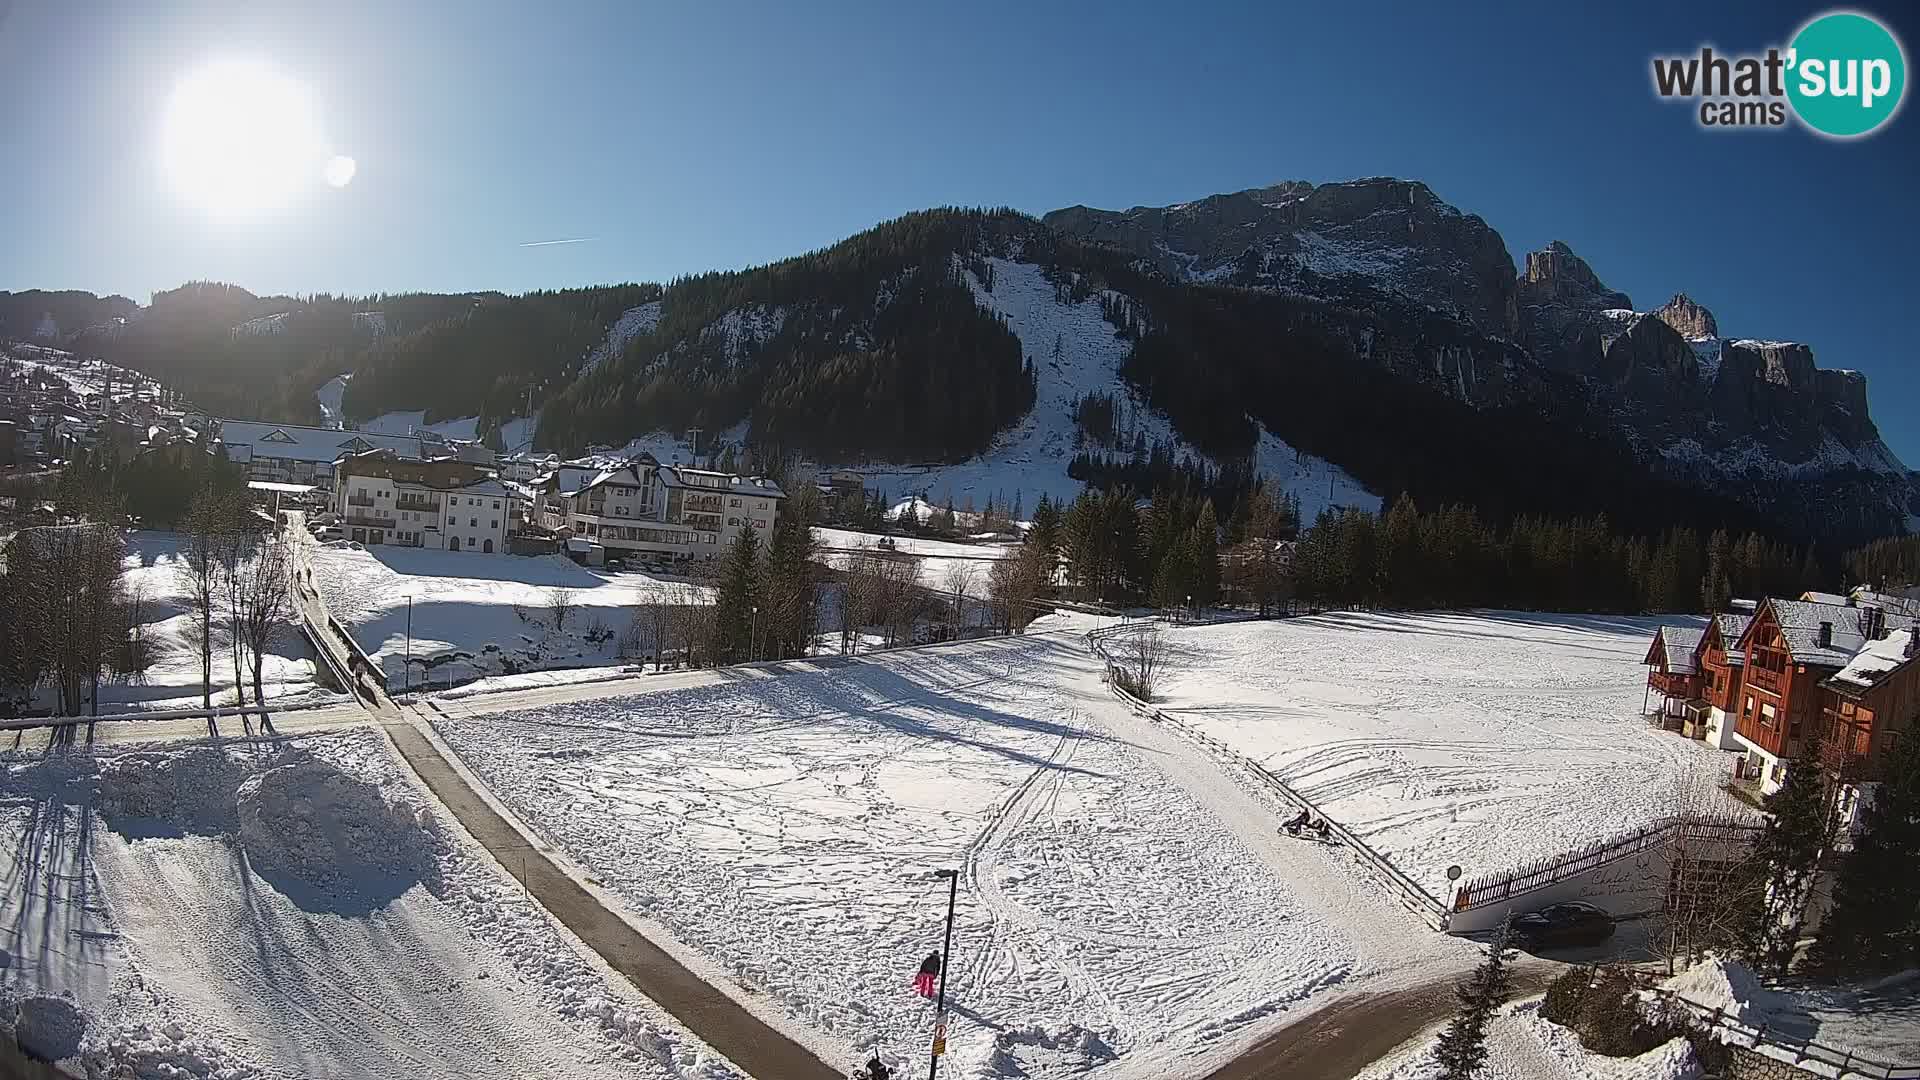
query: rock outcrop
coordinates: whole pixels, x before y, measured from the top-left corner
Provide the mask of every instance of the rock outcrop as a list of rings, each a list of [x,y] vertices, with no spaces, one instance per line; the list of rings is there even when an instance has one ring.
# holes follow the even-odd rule
[[[1683,293],[1679,293],[1652,314],[1671,327],[1683,337],[1691,341],[1717,339],[1719,335],[1717,324],[1711,312]]]
[[[1077,206],[1048,213],[1043,222],[1061,234],[1131,252],[1174,280],[1274,289],[1348,302],[1369,290],[1467,320],[1488,334],[1511,336],[1516,326],[1512,259],[1501,236],[1484,221],[1441,201],[1425,184],[1389,177],[1319,185],[1297,180],[1172,206],[1110,211]]]

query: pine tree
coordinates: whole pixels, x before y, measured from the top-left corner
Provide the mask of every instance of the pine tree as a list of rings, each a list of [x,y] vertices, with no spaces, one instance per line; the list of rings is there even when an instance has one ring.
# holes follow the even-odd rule
[[[1709,541],[1707,555],[1707,570],[1702,585],[1702,603],[1704,612],[1709,615],[1725,612],[1728,608],[1732,593],[1729,565],[1731,558],[1731,545],[1725,530],[1715,530]]]
[[[1215,603],[1218,597],[1220,581],[1219,530],[1213,502],[1204,498],[1191,534],[1189,559],[1192,567],[1191,593],[1193,604],[1202,608],[1209,607]]]
[[[1827,776],[1821,764],[1815,725],[1807,725],[1798,757],[1790,766],[1781,788],[1764,801],[1770,818],[1754,850],[1755,861],[1766,870],[1767,884],[1764,914],[1743,948],[1754,969],[1782,976],[1790,967],[1797,947],[1810,891],[1820,860],[1831,838],[1832,827]]]
[[[758,578],[759,543],[756,533],[750,529],[743,529],[724,555],[717,594],[716,627],[719,639],[717,645],[722,657],[734,663],[751,658],[756,619],[753,608],[759,603]]]
[[[1470,1080],[1487,1059],[1486,1029],[1493,1012],[1507,997],[1511,989],[1511,979],[1507,965],[1514,955],[1507,945],[1511,923],[1503,922],[1488,948],[1486,958],[1469,980],[1455,987],[1461,1009],[1439,1038],[1435,1054],[1443,1080]]]
[[[1861,816],[1861,828],[1838,873],[1833,892],[1833,906],[1824,919],[1808,960],[1812,969],[1834,975],[1890,972],[1912,966],[1920,956],[1920,738],[1910,735],[1895,742],[1890,749],[1879,784],[1868,787],[1870,802]]]
[[[1382,603],[1395,607],[1414,607],[1420,603],[1420,553],[1419,514],[1411,497],[1403,492],[1390,509],[1383,524],[1377,578],[1378,594]]]

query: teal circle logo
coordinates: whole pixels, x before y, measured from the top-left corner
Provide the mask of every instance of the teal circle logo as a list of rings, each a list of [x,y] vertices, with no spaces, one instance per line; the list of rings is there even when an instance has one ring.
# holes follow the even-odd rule
[[[1835,12],[1816,17],[1800,30],[1790,45],[1787,95],[1794,111],[1807,126],[1825,135],[1844,138],[1865,135],[1880,127],[1896,113],[1903,97],[1905,78],[1905,54],[1892,33],[1872,17],[1850,12]]]

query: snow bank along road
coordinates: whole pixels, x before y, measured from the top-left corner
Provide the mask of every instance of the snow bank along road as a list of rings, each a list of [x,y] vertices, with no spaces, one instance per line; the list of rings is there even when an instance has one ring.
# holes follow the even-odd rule
[[[1472,944],[1434,934],[1360,881],[1343,851],[1279,836],[1270,795],[1229,777],[1189,741],[1137,718],[1106,694],[1082,641],[1065,636],[988,640],[851,661],[791,662],[780,671],[558,706],[495,712],[488,698],[467,699],[432,720],[436,731],[522,821],[608,888],[623,906],[688,949],[737,996],[767,1009],[830,1061],[871,1049],[917,1069],[933,1017],[905,986],[919,958],[938,945],[945,898],[933,871],[957,867],[963,874],[951,980],[950,1066],[957,1075],[1055,1077],[1096,1070],[1112,1078],[1198,1076],[1242,1054],[1278,1027],[1346,994],[1411,987],[1468,968],[1478,954]]]
[[[650,1004],[610,983],[407,779],[377,732],[363,728],[329,735],[214,744],[203,742],[0,761],[0,839],[13,851],[0,904],[0,1001],[66,1011],[71,1020],[48,1056],[79,1059],[88,1075],[260,1077],[567,1077],[720,1080],[737,1074]]]

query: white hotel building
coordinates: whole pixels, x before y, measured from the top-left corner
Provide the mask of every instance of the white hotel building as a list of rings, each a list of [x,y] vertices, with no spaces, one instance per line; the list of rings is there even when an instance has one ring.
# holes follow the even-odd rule
[[[487,553],[507,553],[514,494],[484,467],[451,457],[412,462],[387,451],[374,451],[341,458],[335,466],[336,480],[332,503],[346,538],[355,542]]]
[[[771,480],[679,466],[661,465],[649,455],[614,465],[565,464],[533,482],[536,500],[531,519],[553,533],[573,539],[584,538],[604,548],[606,554],[655,559],[691,560],[713,558],[722,553],[743,531],[752,530],[766,543],[786,493]]]

